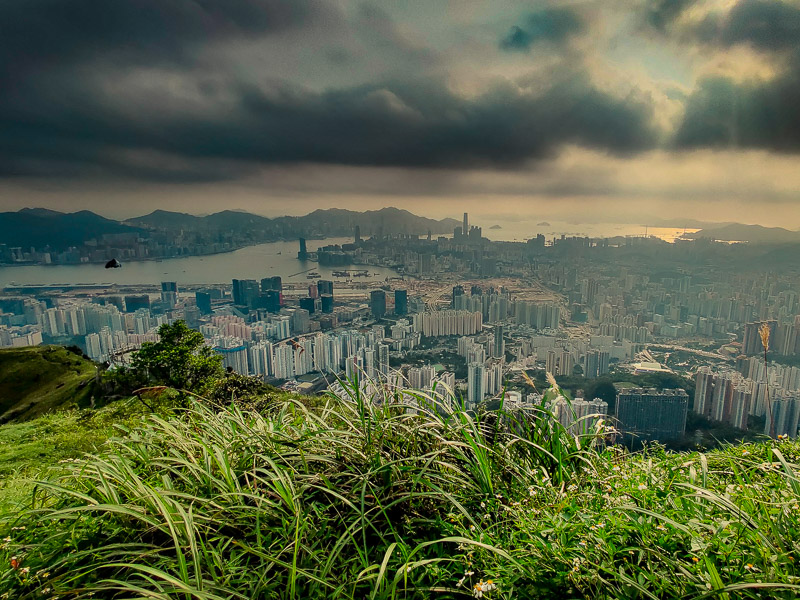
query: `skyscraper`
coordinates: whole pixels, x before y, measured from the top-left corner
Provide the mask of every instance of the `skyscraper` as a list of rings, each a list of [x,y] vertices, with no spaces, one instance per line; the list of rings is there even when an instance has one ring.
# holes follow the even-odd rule
[[[274,276],[261,279],[260,286],[262,292],[265,292],[269,290],[273,290],[282,291],[282,280],[280,276]]]
[[[257,281],[253,279],[232,279],[232,292],[234,304],[238,306],[246,306],[250,308],[254,308],[258,302],[259,292],[259,285]]]
[[[456,298],[464,295],[464,288],[460,285],[455,285],[452,290],[452,301],[451,306],[456,309]]]
[[[299,240],[299,246],[298,259],[302,261],[306,261],[308,257],[306,242],[305,238],[300,237]]]
[[[401,289],[397,289],[394,293],[395,309],[394,311],[396,316],[402,316],[407,315],[408,311],[408,307],[407,290]]]
[[[196,305],[200,312],[205,315],[211,314],[212,312],[211,296],[208,292],[202,291],[197,291],[195,295],[196,299]]]
[[[280,303],[281,293],[276,290],[268,290],[262,294],[261,302],[264,308],[269,312],[276,313],[280,311]]]
[[[176,282],[161,282],[161,299],[163,304],[171,308],[177,304],[178,287]]]
[[[141,308],[145,308],[149,310],[151,306],[150,297],[146,294],[139,295],[129,295],[125,296],[125,302],[126,312],[134,312]]]
[[[243,300],[242,285],[243,280],[236,279],[232,279],[232,296],[234,305],[242,305],[244,304]]]
[[[423,253],[419,255],[418,275],[426,275],[432,272],[433,254]]]
[[[300,308],[307,310],[309,314],[314,314],[315,302],[314,298],[310,297],[306,297],[304,298],[300,298],[299,302]]]
[[[468,213],[464,211],[463,218],[463,222],[462,231],[464,236],[468,235],[469,230],[468,219]]]
[[[382,290],[373,290],[370,294],[370,305],[372,316],[377,319],[381,319],[385,316],[386,310],[386,293]]]
[[[333,288],[333,281],[320,279],[317,283],[318,292],[320,296],[325,295],[329,295],[333,296],[334,293]]]

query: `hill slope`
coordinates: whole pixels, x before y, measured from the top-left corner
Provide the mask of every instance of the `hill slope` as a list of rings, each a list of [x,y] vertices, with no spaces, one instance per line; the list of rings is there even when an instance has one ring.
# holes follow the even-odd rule
[[[99,237],[104,234],[135,233],[141,230],[101,216],[89,211],[81,211],[73,213],[63,213],[41,209],[23,209],[16,212],[0,212],[0,240],[10,247],[20,246],[28,248],[32,246],[39,248],[47,246],[60,250],[73,246],[80,246],[87,240]]]
[[[24,421],[67,405],[86,406],[90,405],[96,368],[92,362],[61,347],[55,346],[41,346],[0,350],[0,424],[12,421]]]

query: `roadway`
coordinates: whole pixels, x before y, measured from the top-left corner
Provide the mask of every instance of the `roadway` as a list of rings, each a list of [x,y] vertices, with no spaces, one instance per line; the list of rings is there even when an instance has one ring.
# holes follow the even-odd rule
[[[718,352],[712,352],[700,350],[672,344],[646,343],[644,345],[646,349],[650,347],[670,350],[675,351],[683,351],[707,358],[711,358],[719,360],[732,361],[736,360],[732,357]]]

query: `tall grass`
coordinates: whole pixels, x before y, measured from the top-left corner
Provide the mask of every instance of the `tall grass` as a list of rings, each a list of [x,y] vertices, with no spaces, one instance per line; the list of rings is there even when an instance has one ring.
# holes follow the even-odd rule
[[[549,417],[544,406],[527,413],[470,413],[432,393],[368,398],[352,385],[347,400],[331,397],[314,411],[289,397],[264,415],[230,406],[218,411],[198,402],[175,418],[152,416],[146,423],[111,440],[104,452],[70,464],[60,481],[41,483],[24,511],[5,520],[0,592],[11,598],[183,598],[188,599],[469,597],[502,598],[601,597],[609,598],[794,597],[799,588],[795,564],[800,536],[798,445],[785,441],[732,448],[709,455],[668,455],[657,447],[633,456],[595,445],[596,436],[575,436]]]

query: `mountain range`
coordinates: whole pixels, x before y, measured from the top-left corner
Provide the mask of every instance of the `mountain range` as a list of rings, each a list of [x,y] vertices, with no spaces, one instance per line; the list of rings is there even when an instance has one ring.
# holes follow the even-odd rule
[[[386,234],[405,234],[450,233],[460,222],[453,219],[436,220],[418,216],[405,210],[389,207],[376,210],[361,212],[338,209],[317,210],[305,216],[269,218],[245,212],[228,210],[205,216],[198,216],[185,213],[158,210],[146,215],[121,221],[111,220],[89,211],[66,213],[39,208],[28,208],[15,212],[0,212],[0,242],[9,247],[65,249],[74,246],[79,246],[108,234],[135,233],[146,236],[154,232],[173,233],[199,232],[208,233],[232,231],[259,241],[300,237],[353,236],[355,226],[359,226],[364,237],[382,232]]]
[[[319,209],[300,217],[285,216],[272,219],[247,212],[228,210],[204,216],[158,210],[145,216],[129,219],[124,223],[137,227],[159,230],[238,230],[259,230],[284,229],[298,235],[353,235],[355,226],[359,226],[362,235],[369,236],[380,232],[387,233],[424,234],[430,231],[434,233],[449,233],[461,223],[453,219],[436,220],[418,216],[408,211],[391,207],[361,212],[342,209]]]
[[[71,213],[65,213],[39,208],[26,208],[16,212],[0,212],[0,242],[10,247],[23,247],[26,251],[32,247],[41,248],[48,246],[52,248],[63,249],[73,246],[81,246],[88,240],[107,234],[127,233],[138,232],[142,230],[101,216],[87,210]]]
[[[14,212],[0,212],[0,242],[8,247],[65,249],[80,246],[103,235],[133,233],[144,236],[186,233],[211,234],[232,232],[252,243],[301,237],[315,238],[352,236],[357,225],[363,237],[379,234],[434,234],[451,233],[461,222],[450,218],[439,220],[426,218],[398,208],[388,207],[361,212],[342,209],[319,209],[303,216],[287,216],[270,218],[242,211],[226,210],[204,216],[161,210],[145,215],[120,221],[109,219],[87,210],[69,213],[39,208],[27,208]],[[702,223],[703,227],[700,231],[684,235],[689,239],[713,239],[727,241],[744,241],[754,244],[775,244],[800,243],[800,232],[777,227],[728,223]]]

